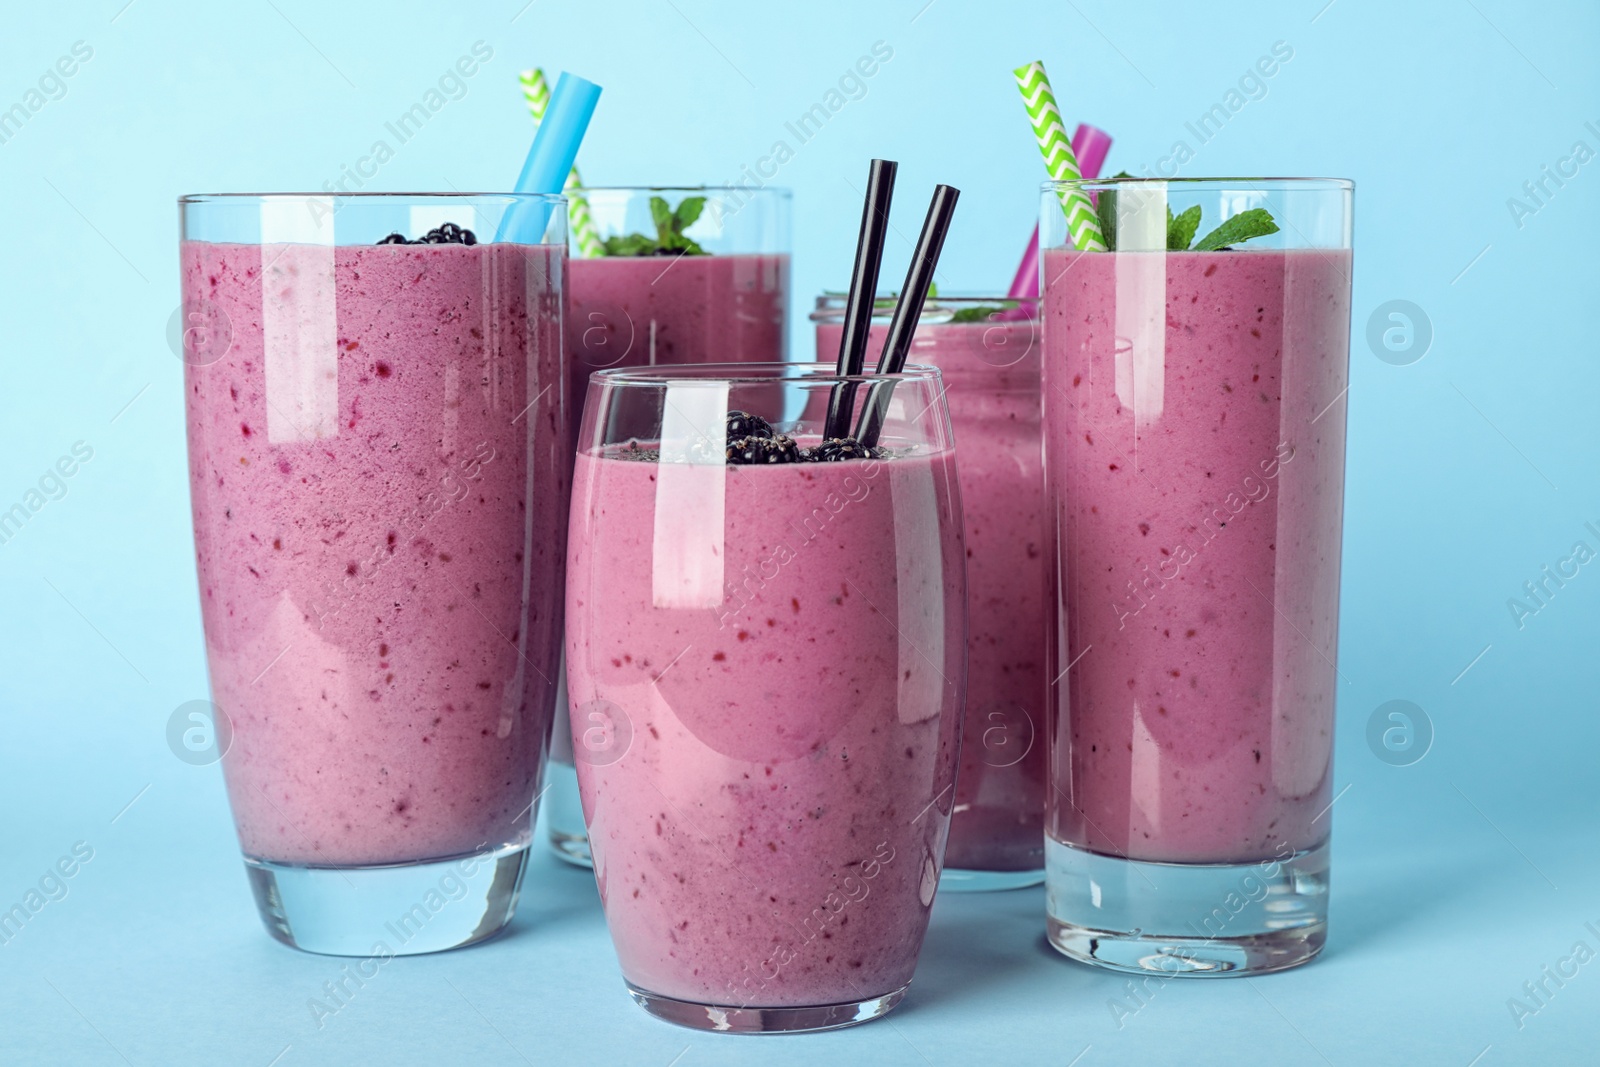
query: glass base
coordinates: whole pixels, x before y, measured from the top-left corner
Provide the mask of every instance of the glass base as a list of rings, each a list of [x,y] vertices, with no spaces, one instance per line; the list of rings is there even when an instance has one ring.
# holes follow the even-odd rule
[[[571,764],[552,759],[547,766],[548,789],[544,803],[544,809],[549,845],[557,857],[576,866],[592,868],[593,864],[581,805],[576,768]]]
[[[710,1005],[674,999],[646,991],[628,983],[627,987],[634,1000],[649,1013],[663,1020],[696,1030],[752,1034],[765,1033],[799,1033],[832,1030],[856,1025],[882,1017],[898,1005],[905,995],[908,985],[883,996],[856,1002],[804,1007],[745,1007]]]
[[[527,861],[528,846],[520,843],[489,852],[409,864],[359,867],[317,867],[286,865],[245,857],[247,871],[258,909],[270,935],[282,943],[307,952],[336,956],[381,957],[436,952],[477,943],[498,933],[513,917]]]
[[[1205,865],[1134,861],[1078,849],[1046,838],[1048,939],[1057,950],[1079,961],[1129,973],[1189,977],[1247,976],[1286,969],[1310,961],[1325,943],[1329,877],[1329,845],[1253,863]]]
[[[1018,871],[1001,871],[946,868],[940,877],[939,890],[945,892],[980,892],[1009,890],[1034,886],[1045,882],[1045,872],[1042,868]]]

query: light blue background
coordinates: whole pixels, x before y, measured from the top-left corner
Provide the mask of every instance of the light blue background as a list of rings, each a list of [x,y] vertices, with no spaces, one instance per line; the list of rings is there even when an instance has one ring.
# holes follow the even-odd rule
[[[7,3],[0,38],[0,107],[10,106],[78,39],[94,56],[1,150],[0,508],[9,506],[80,439],[95,455],[0,553],[0,905],[10,906],[77,840],[95,856],[0,954],[0,1062],[292,1065],[360,1062],[859,1063],[1279,1062],[1479,1064],[1594,1062],[1600,1029],[1600,961],[1588,965],[1518,1030],[1506,1001],[1600,925],[1599,738],[1595,694],[1600,563],[1588,565],[1519,631],[1506,602],[1600,521],[1595,397],[1600,161],[1590,163],[1518,227],[1505,202],[1581,140],[1600,151],[1600,16],[1592,3],[1490,0],[1180,3],[829,2],[797,6],[702,0],[335,3],[261,0],[218,5],[102,0],[74,5]],[[902,193],[885,277],[899,279],[930,185],[943,180],[965,191],[940,281],[967,290],[1005,285],[1030,226],[1041,168],[1008,70],[1044,58],[1067,116],[1115,133],[1111,170],[1151,165],[1278,40],[1295,54],[1183,172],[1342,175],[1358,182],[1337,788],[1334,929],[1325,959],[1296,973],[1245,982],[1170,984],[1118,1030],[1107,1005],[1124,980],[1067,963],[1042,946],[1041,893],[940,900],[912,995],[888,1022],[829,1036],[753,1041],[699,1035],[652,1022],[625,999],[588,875],[538,861],[511,937],[464,953],[394,962],[319,1032],[305,1004],[339,964],[277,947],[258,928],[217,773],[175,760],[163,739],[169,713],[206,693],[187,504],[179,365],[164,337],[177,297],[175,197],[185,192],[312,189],[339,175],[477,39],[495,56],[366,188],[495,190],[512,181],[530,137],[514,74],[527,64],[581,72],[607,89],[579,164],[597,185],[733,179],[880,39],[895,55],[776,179],[795,190],[796,301],[846,280],[867,157],[900,158]],[[1419,703],[1437,731],[1431,751],[1412,767],[1386,766],[1364,740],[1371,712],[1395,697]],[[1373,309],[1394,298],[1416,302],[1433,323],[1432,350],[1409,367],[1380,362],[1363,339]]]

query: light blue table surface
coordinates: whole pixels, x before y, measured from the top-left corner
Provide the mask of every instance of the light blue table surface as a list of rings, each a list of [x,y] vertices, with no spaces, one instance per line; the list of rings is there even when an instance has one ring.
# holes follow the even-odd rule
[[[1597,329],[1600,325],[1600,11],[1590,2],[1303,0],[1209,4],[936,0],[765,5],[730,0],[353,2],[96,0],[0,8],[0,510],[13,504],[80,440],[95,454],[0,552],[0,909],[21,900],[78,841],[94,855],[0,952],[0,1064],[183,1065],[606,1063],[689,1067],[709,1063],[1104,1064],[1148,1063],[1583,1064],[1600,1062],[1600,961],[1575,965],[1575,944],[1599,951],[1600,855],[1599,579],[1588,564],[1518,621],[1508,602],[1600,525]],[[812,347],[803,314],[813,294],[846,281],[867,158],[902,160],[897,230],[912,235],[935,180],[964,190],[938,282],[948,292],[1003,286],[1027,237],[1041,171],[1009,69],[1044,58],[1067,116],[1114,132],[1111,168],[1144,173],[1187,142],[1186,174],[1330,174],[1358,182],[1331,935],[1325,958],[1299,971],[1256,980],[1168,983],[1130,1015],[1124,978],[1065,962],[1043,944],[1042,891],[940,898],[911,995],[888,1020],[833,1035],[762,1039],[705,1036],[651,1021],[625,997],[589,875],[539,854],[509,935],[470,951],[391,962],[319,1029],[308,1005],[343,962],[295,953],[267,939],[252,909],[217,770],[175,760],[163,735],[173,709],[206,694],[183,453],[181,369],[165,338],[177,297],[175,197],[185,192],[318,189],[360,158],[478,40],[495,54],[366,185],[366,189],[500,189],[516,174],[530,136],[514,73],[533,64],[579,72],[606,87],[580,166],[595,184],[723,182],[756,164],[876,41],[894,52],[774,179],[795,190],[793,351]],[[1393,767],[1367,744],[1368,720],[1390,699],[1415,701],[1434,732],[1423,759]],[[1378,358],[1367,327],[1392,300],[1415,303],[1433,336],[1422,359]],[[1202,144],[1188,125],[1241,87],[1240,104]],[[1261,83],[1240,80],[1279,41],[1294,55]],[[93,54],[57,83],[45,76],[79,42]],[[910,241],[892,239],[884,276],[903,273]],[[4,112],[33,90],[40,106],[5,126]]]

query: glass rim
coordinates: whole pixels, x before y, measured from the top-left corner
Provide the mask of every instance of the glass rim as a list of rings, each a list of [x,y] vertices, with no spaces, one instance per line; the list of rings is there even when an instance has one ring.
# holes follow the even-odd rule
[[[947,294],[941,293],[927,298],[924,305],[924,315],[930,309],[943,305],[953,305],[959,308],[1000,304],[1012,304],[1018,306],[1036,305],[1040,303],[1040,296],[1011,296],[1000,294],[975,294],[971,293]],[[813,316],[824,310],[844,309],[848,300],[848,294],[844,292],[824,291],[815,298]],[[879,294],[874,299],[875,304],[895,300],[894,294]],[[883,309],[884,314],[891,313],[893,309],[892,305]],[[875,305],[874,317],[878,317],[880,313]]]
[[[920,364],[907,364],[900,373],[883,374],[867,371],[852,375],[840,375],[834,362],[750,362],[746,363],[715,363],[606,368],[591,372],[590,379],[594,383],[635,387],[660,387],[665,385],[698,382],[710,382],[734,385],[757,385],[789,382],[821,384],[891,382],[938,382],[942,376],[938,367]]]
[[[186,194],[178,197],[179,205],[254,200],[303,200],[328,199],[403,200],[436,199],[455,200],[488,199],[555,203],[565,201],[567,197],[559,193],[472,192],[238,192]]]
[[[644,193],[651,192],[671,192],[732,194],[749,197],[764,193],[791,200],[794,192],[789,187],[765,185],[754,188],[736,185],[702,185],[584,185],[580,191],[586,195],[597,192]]]
[[[1290,188],[1353,191],[1356,183],[1351,179],[1327,177],[1265,177],[1222,176],[1218,177],[1185,177],[1163,178],[1153,177],[1085,178],[1045,181],[1040,184],[1040,192],[1046,192],[1065,188],[1131,185],[1169,185],[1186,186],[1222,185],[1252,187],[1282,186]]]

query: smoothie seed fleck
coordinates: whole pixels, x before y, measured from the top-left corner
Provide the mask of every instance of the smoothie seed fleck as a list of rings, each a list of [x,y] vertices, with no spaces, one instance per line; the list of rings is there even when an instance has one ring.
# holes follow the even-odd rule
[[[719,651],[714,654],[712,658],[714,661],[721,662],[726,660],[726,656],[724,652]]]

